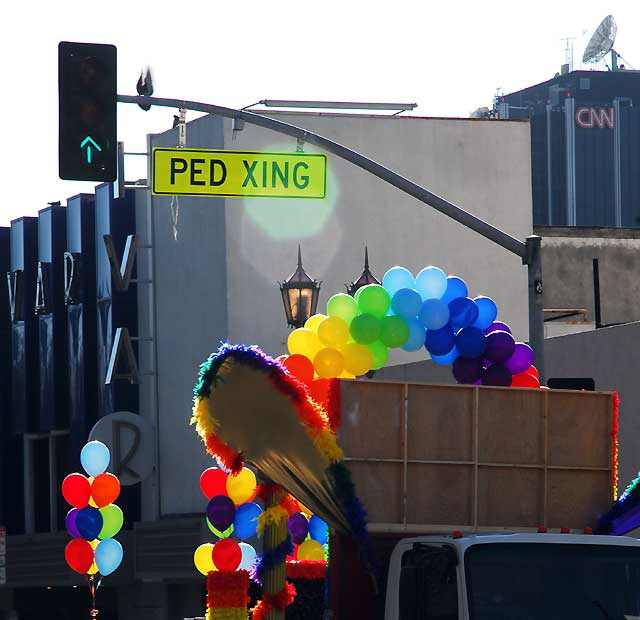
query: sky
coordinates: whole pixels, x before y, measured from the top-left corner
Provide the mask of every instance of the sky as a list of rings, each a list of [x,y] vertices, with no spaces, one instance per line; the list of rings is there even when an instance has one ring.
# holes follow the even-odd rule
[[[477,107],[490,106],[497,90],[507,93],[552,78],[565,60],[566,38],[573,37],[574,68],[578,69],[587,40],[603,18],[612,13],[619,27],[615,47],[631,67],[640,68],[640,4],[632,0],[567,2],[543,0],[533,3],[510,4],[504,12],[496,4],[465,1],[434,2],[409,0],[396,4],[373,1],[331,0],[306,2],[285,0],[231,2],[121,1],[36,0],[11,3],[4,7],[0,32],[0,65],[3,149],[0,172],[3,190],[0,205],[0,227],[24,215],[35,216],[48,202],[66,199],[80,192],[91,192],[95,184],[58,180],[57,44],[61,41],[111,43],[118,47],[118,94],[133,94],[140,69],[151,66],[155,84],[154,96],[185,99],[237,108],[265,99],[390,102],[418,103],[411,115],[465,117]],[[125,143],[125,152],[145,151],[147,134],[162,132],[172,127],[174,110],[162,108],[145,112],[132,104],[118,104],[118,139]],[[145,158],[129,156],[125,162],[127,181],[147,176]]]

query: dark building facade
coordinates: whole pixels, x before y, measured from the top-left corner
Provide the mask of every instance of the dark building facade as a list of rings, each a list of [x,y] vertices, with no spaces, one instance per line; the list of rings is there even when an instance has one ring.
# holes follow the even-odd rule
[[[637,173],[640,163],[640,71],[574,71],[499,98],[495,107],[499,118],[529,118],[531,125],[531,148],[534,225],[552,226],[623,227],[640,227],[640,177]]]

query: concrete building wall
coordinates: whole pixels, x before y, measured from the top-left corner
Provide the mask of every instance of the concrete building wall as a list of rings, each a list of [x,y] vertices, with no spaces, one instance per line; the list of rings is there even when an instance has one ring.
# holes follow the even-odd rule
[[[226,212],[228,269],[229,336],[232,341],[256,343],[274,355],[285,352],[288,333],[276,281],[284,279],[294,270],[297,244],[302,244],[303,265],[310,275],[323,282],[318,308],[321,312],[330,296],[344,290],[344,284],[358,277],[362,270],[364,247],[368,246],[372,271],[380,278],[388,268],[398,264],[417,271],[431,263],[465,279],[474,293],[490,295],[498,302],[502,318],[511,324],[520,340],[528,337],[526,270],[517,257],[355,166],[329,154],[329,174],[326,200],[228,199]],[[532,232],[529,128],[527,123],[468,120],[297,113],[277,113],[278,119],[322,135],[361,152],[522,240]],[[233,140],[230,123],[225,122],[225,149],[294,151],[295,140],[248,124]],[[416,360],[416,354],[392,356],[390,364]],[[314,147],[307,145],[305,151],[316,152]]]
[[[309,274],[323,283],[318,311],[322,312],[328,298],[362,273],[364,247],[368,245],[371,268],[379,278],[396,263],[417,271],[431,263],[465,279],[474,295],[485,294],[497,299],[502,319],[511,324],[518,339],[527,339],[527,276],[520,259],[358,168],[329,155],[326,200],[293,200],[254,198],[152,197],[158,342],[157,351],[160,514],[194,513],[203,511],[205,501],[198,489],[198,475],[211,463],[188,420],[198,366],[223,340],[258,345],[273,356],[286,352],[287,329],[278,284],[295,270],[298,242],[302,247],[303,264]],[[345,144],[402,174],[522,240],[532,232],[529,126],[521,122],[278,113],[273,116]],[[257,151],[295,151],[295,140],[248,124],[234,136],[229,122],[207,115],[187,125],[187,147]],[[151,138],[151,146],[177,146],[177,134],[175,130]],[[392,356],[390,364],[424,359],[424,353]],[[317,151],[306,144],[307,152]]]
[[[543,236],[542,253],[544,288],[544,308],[567,308],[586,309],[588,321],[594,321],[593,258],[599,259],[601,310],[603,324],[640,321],[640,289],[637,284],[640,267],[640,231],[636,229],[550,228],[536,226],[536,234]]]

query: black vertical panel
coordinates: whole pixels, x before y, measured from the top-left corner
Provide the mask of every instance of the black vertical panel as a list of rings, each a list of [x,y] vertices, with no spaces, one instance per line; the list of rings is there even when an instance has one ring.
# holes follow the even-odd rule
[[[14,284],[18,280],[16,291],[16,308],[20,312],[13,317],[12,325],[12,433],[19,434],[36,431],[38,422],[38,349],[37,322],[34,310],[37,263],[37,219],[32,217],[23,217],[11,222],[11,264],[12,280]]]
[[[532,180],[533,221],[535,225],[549,225],[552,223],[548,221],[548,196],[547,185],[548,181],[547,162],[547,116],[546,111],[543,113],[539,113],[532,116],[531,121],[531,156]]]
[[[68,427],[68,357],[66,307],[64,301],[64,253],[66,249],[66,209],[62,207],[50,207],[39,212],[38,223],[38,255],[40,276],[37,284],[36,311],[38,313],[40,401],[39,431],[43,432]]]
[[[22,480],[22,436],[11,434],[11,370],[12,366],[11,325],[9,298],[6,275],[11,269],[10,238],[10,228],[3,226],[0,230],[0,273],[2,277],[0,284],[0,524],[4,524],[12,534],[21,532],[23,523]]]
[[[552,220],[551,225],[556,226],[567,226],[567,179],[566,156],[566,132],[564,112],[560,110],[554,110],[550,113],[551,133],[551,183],[552,205]]]
[[[72,456],[71,468],[75,470],[80,467],[79,458],[80,450],[86,442],[88,434],[96,419],[97,401],[96,345],[95,246],[95,225],[94,196],[82,194],[67,200],[67,252],[73,257],[73,261],[67,259],[67,279],[66,286],[69,291],[67,302],[67,323],[69,366],[69,408],[71,439],[69,448]]]
[[[138,336],[137,305],[137,285],[132,283],[127,291],[117,291],[113,281],[111,267],[106,251],[103,236],[108,234],[112,237],[119,265],[122,259],[127,236],[135,233],[135,193],[129,190],[122,199],[114,199],[112,195],[112,186],[107,183],[96,188],[96,284],[97,306],[97,356],[98,378],[98,413],[100,417],[122,410],[139,413],[139,385],[120,380],[105,386],[105,380],[114,341],[115,331],[118,327],[128,328],[130,336]],[[125,527],[131,527],[132,523],[140,519],[140,485],[123,486],[118,503],[125,514]],[[134,352],[138,351],[134,341]]]
[[[135,233],[135,199],[134,192],[130,191],[121,199],[113,199],[111,185],[105,184],[98,187],[96,191],[96,256],[97,324],[99,414],[100,418],[115,411],[125,410],[137,413],[139,409],[138,400],[138,386],[121,380],[105,386],[105,380],[114,340],[115,330],[120,327],[128,328],[130,336],[137,336],[137,285],[132,283],[127,291],[116,291],[112,278],[111,269],[103,239],[103,235],[111,235],[116,251],[118,261],[121,261],[127,236]]]
[[[621,158],[620,156],[622,207],[622,227],[640,227],[640,107],[634,108],[621,105],[619,117],[616,121],[620,126]]]
[[[601,128],[597,127],[583,128],[575,126],[576,208],[576,225],[581,226],[615,226],[614,159],[614,131],[610,128]]]

